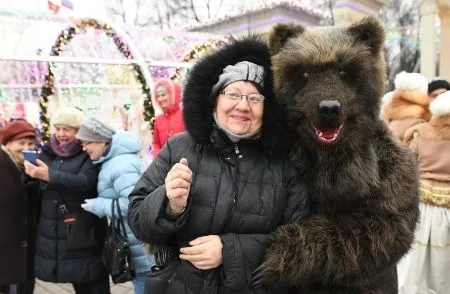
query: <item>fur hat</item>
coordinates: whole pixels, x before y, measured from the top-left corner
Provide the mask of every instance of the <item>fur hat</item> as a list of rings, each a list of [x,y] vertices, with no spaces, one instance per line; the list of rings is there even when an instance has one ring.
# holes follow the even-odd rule
[[[446,89],[447,91],[450,90],[450,85],[448,81],[441,79],[437,79],[439,80],[434,80],[429,83],[428,86],[428,94],[429,94],[438,89]]]
[[[426,77],[421,74],[417,73],[408,73],[403,71],[396,75],[394,82],[395,88],[393,95],[393,99],[400,99],[408,101],[415,104],[428,105],[429,101],[427,90],[428,90],[428,81]]]
[[[427,92],[428,84],[426,77],[418,73],[408,73],[403,71],[396,75],[394,82],[395,86],[395,90],[393,92],[391,100],[382,106],[382,116],[384,119],[389,121],[410,118],[422,119],[427,121],[431,118],[431,114],[429,111],[428,106],[430,99]]]
[[[52,115],[51,120],[51,125],[66,125],[74,128],[79,129],[84,118],[84,114],[79,110],[77,108],[71,107],[64,107],[57,109],[55,113]]]
[[[450,113],[450,91],[448,91],[441,94],[434,99],[430,104],[429,109],[433,116],[442,116],[449,115]]]
[[[0,130],[0,143],[4,145],[11,141],[20,139],[30,137],[36,138],[36,132],[33,126],[24,120],[15,120],[8,123]]]
[[[79,140],[93,142],[108,142],[112,141],[112,138],[116,131],[115,132],[114,128],[107,123],[95,117],[90,117],[85,119],[81,125],[79,130],[76,136]]]
[[[390,102],[390,99],[391,101],[393,95],[393,91],[389,91],[391,92],[386,92],[388,93],[384,94],[381,100],[381,104],[383,105],[389,102]]]
[[[262,67],[265,73],[263,80],[264,89],[260,93],[265,96],[261,139],[264,151],[273,154],[273,150],[280,154],[286,146],[290,145],[289,141],[290,137],[285,130],[284,117],[279,106],[276,102],[273,87],[270,52],[267,43],[258,36],[249,36],[241,39],[234,40],[220,49],[216,50],[205,56],[194,65],[187,79],[184,91],[183,100],[183,116],[187,131],[196,142],[202,144],[206,144],[210,142],[210,136],[214,128],[214,123],[213,112],[216,104],[217,94],[213,92],[213,88],[219,81],[225,67],[231,65],[235,65],[240,62],[247,61]]]

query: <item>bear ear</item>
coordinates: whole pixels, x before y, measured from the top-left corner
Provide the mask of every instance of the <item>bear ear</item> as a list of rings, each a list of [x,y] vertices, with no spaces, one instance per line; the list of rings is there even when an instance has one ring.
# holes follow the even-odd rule
[[[347,32],[360,42],[366,44],[370,47],[373,54],[376,54],[381,51],[384,45],[385,35],[383,27],[379,21],[374,17],[368,16],[350,26],[347,30]]]
[[[291,23],[287,24],[283,23],[277,23],[272,29],[269,36],[269,46],[271,54],[273,55],[277,54],[289,39],[295,36],[299,35],[305,31],[305,27]]]

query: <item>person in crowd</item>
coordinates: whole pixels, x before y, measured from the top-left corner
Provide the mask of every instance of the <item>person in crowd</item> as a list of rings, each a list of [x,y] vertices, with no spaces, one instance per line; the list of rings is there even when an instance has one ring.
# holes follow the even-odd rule
[[[98,171],[89,158],[82,150],[81,142],[75,138],[84,117],[80,110],[70,107],[65,107],[57,110],[51,118],[51,124],[55,131],[50,140],[43,148],[36,165],[25,162],[25,171],[30,177],[41,180],[41,189],[42,197],[36,245],[35,266],[35,273],[37,278],[45,281],[57,283],[72,283],[77,294],[109,294],[110,290],[108,273],[102,261],[102,251],[104,243],[100,242],[95,246],[80,250],[70,250],[68,240],[68,230],[70,223],[65,221],[66,215],[82,211],[81,205],[86,198],[97,196],[96,190]],[[106,234],[107,223],[106,219],[97,219],[94,225],[96,234],[100,236]]]
[[[405,257],[399,262],[398,269],[399,294],[420,293],[447,293],[450,288],[450,281],[447,276],[450,270],[450,157],[447,153],[450,148],[450,92],[445,92],[430,103],[430,109],[432,116],[430,121],[416,128],[409,146],[415,153],[417,157],[420,180],[420,220],[416,232],[413,247]]]
[[[149,275],[146,286],[150,293],[196,293],[268,293],[269,289],[255,289],[251,286],[252,274],[263,260],[264,252],[270,241],[270,235],[278,225],[306,217],[309,213],[308,197],[303,182],[298,178],[287,157],[289,144],[279,122],[282,118],[274,99],[271,76],[269,51],[266,44],[255,37],[235,41],[203,59],[191,71],[184,93],[184,116],[187,132],[172,137],[138,182],[130,196],[129,212],[128,217],[130,226],[137,238],[151,245],[156,252],[156,266]],[[164,272],[166,268],[172,269],[174,274],[169,275],[170,283],[159,277]],[[282,289],[274,289],[275,293],[282,293]]]
[[[34,255],[36,228],[37,223],[36,219],[39,197],[39,190],[38,181],[34,181],[24,175],[24,158],[23,151],[34,151],[36,147],[36,133],[32,125],[25,121],[16,120],[6,124],[0,131],[0,177],[2,185],[2,191],[0,195],[0,293],[32,294],[34,289]]]
[[[128,200],[128,196],[136,183],[142,174],[143,167],[140,159],[138,155],[140,151],[141,147],[137,139],[130,132],[117,132],[105,122],[93,117],[86,119],[82,124],[76,138],[82,141],[83,149],[94,163],[100,167],[99,179],[97,187],[98,197],[86,200],[82,207],[86,210],[100,217],[112,217],[112,208],[111,204],[116,198],[119,202],[122,214],[125,219],[125,227],[132,254],[131,264],[134,269],[136,276],[133,280],[135,294],[140,294],[144,293],[145,275],[154,264],[154,257],[146,254],[143,245],[132,233],[127,223]]]
[[[182,115],[182,110],[180,106],[181,94],[181,88],[179,84],[167,79],[160,79],[155,82],[153,92],[156,96],[155,103],[156,107],[162,110],[163,114],[156,116],[154,127],[152,147],[152,152],[153,158],[157,156],[161,149],[170,137],[185,130]]]
[[[431,116],[428,108],[429,100],[430,100],[427,94],[428,80],[422,75],[418,73],[411,73],[401,72],[395,76],[395,89],[389,102],[382,107],[382,117],[387,123],[394,136],[398,138],[401,142],[405,140],[405,132],[415,125],[423,123],[429,120]]]
[[[430,100],[434,100],[436,97],[445,92],[449,90],[450,90],[450,84],[448,81],[441,79],[435,79],[428,84],[428,94],[430,98]]]

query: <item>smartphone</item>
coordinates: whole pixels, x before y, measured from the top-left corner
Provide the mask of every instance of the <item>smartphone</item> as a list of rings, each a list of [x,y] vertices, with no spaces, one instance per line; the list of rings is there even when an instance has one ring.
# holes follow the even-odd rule
[[[36,151],[26,150],[22,151],[22,152],[24,156],[24,159],[35,165],[37,165],[37,157],[38,159],[37,153]]]

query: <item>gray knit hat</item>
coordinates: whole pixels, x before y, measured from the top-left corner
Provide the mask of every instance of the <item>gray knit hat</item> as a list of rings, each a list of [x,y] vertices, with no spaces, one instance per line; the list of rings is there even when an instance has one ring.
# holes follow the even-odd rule
[[[78,132],[76,136],[79,140],[91,142],[110,142],[115,132],[114,128],[107,123],[102,121],[95,117],[89,117],[83,121]]]
[[[261,92],[264,87],[264,76],[265,74],[263,66],[258,65],[254,63],[247,61],[242,61],[233,65],[229,65],[224,68],[222,73],[219,77],[219,81],[213,86],[212,90],[212,94],[215,95],[222,89],[228,85],[234,82],[239,81],[248,81],[253,82]]]

